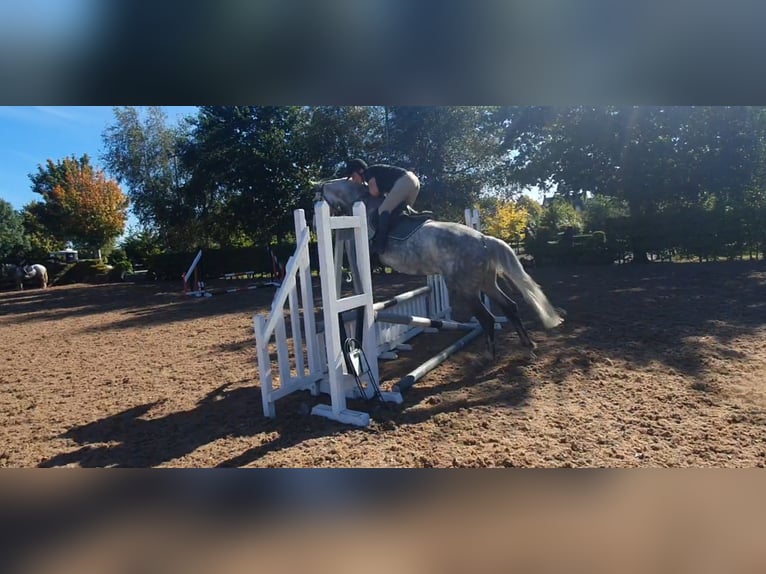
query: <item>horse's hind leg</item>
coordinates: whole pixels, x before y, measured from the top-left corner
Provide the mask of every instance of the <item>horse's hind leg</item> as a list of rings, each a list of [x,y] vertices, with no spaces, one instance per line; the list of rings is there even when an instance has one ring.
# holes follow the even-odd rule
[[[489,287],[486,292],[490,299],[497,303],[503,311],[508,319],[513,325],[517,332],[523,345],[531,350],[536,349],[537,345],[530,337],[518,314],[518,306],[499,286],[496,281]]]

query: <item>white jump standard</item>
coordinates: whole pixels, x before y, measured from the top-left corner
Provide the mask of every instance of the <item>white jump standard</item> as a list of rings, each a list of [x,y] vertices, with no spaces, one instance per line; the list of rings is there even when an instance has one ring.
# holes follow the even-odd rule
[[[254,326],[262,391],[264,415],[275,417],[275,400],[299,390],[309,390],[314,396],[324,392],[330,395],[330,404],[316,405],[311,412],[316,415],[358,426],[369,425],[369,413],[347,409],[347,398],[371,399],[377,394],[373,383],[378,381],[377,344],[375,335],[371,277],[369,271],[369,254],[367,240],[366,216],[363,203],[357,205],[353,216],[331,217],[327,203],[319,202],[315,207],[321,282],[324,332],[321,337],[317,332],[314,314],[308,247],[309,230],[306,224],[303,209],[295,212],[296,235],[299,239],[295,254],[288,261],[283,282],[275,297],[268,318],[258,314],[254,316]],[[361,275],[361,293],[346,297],[339,297],[333,253],[332,230],[352,229],[357,243],[356,255],[359,268],[367,271]],[[347,371],[341,340],[340,313],[363,307],[362,349],[370,367],[361,391],[353,374]],[[274,389],[268,346],[273,335],[276,343],[280,388]],[[284,305],[289,301],[294,365],[290,361],[284,315]],[[401,394],[394,392],[380,392],[383,401],[401,403]],[[303,312],[301,316],[297,295],[299,275]],[[304,361],[304,342],[308,356],[308,367]],[[301,330],[305,335],[305,342],[301,336]],[[324,345],[324,353],[319,352]]]

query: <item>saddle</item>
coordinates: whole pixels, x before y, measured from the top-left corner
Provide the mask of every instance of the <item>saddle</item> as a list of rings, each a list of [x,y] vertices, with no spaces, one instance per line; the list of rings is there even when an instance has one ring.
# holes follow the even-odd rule
[[[423,225],[426,221],[434,219],[434,215],[432,211],[422,211],[418,212],[408,205],[404,205],[403,207],[399,208],[392,212],[392,219],[388,236],[389,240],[403,241],[409,237]]]

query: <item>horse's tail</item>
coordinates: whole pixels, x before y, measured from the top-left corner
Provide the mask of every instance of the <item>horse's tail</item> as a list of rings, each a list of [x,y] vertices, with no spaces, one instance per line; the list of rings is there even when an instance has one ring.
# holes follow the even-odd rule
[[[496,270],[513,283],[522,294],[525,301],[533,307],[546,328],[553,328],[562,323],[564,319],[551,304],[540,287],[524,269],[512,248],[506,243],[496,238],[487,236],[487,240],[494,248],[497,263]]]

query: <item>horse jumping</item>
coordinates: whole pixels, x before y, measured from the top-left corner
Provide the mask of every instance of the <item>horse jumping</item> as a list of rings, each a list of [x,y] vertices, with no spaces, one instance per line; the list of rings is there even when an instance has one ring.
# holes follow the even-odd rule
[[[500,307],[515,328],[523,345],[532,353],[537,345],[530,337],[518,314],[518,306],[498,284],[499,277],[509,280],[520,292],[524,299],[535,311],[545,328],[554,328],[564,321],[562,316],[551,304],[538,284],[527,274],[513,250],[507,243],[462,224],[427,219],[418,229],[400,240],[392,232],[385,250],[379,256],[381,262],[399,272],[412,275],[441,274],[446,283],[454,318],[458,321],[468,321],[473,315],[477,318],[486,336],[491,352],[495,357],[495,318],[480,298],[482,292]],[[317,184],[315,200],[325,199],[334,213],[347,215],[351,213],[355,202],[362,201],[367,207],[368,226],[372,235],[377,200],[369,195],[366,186],[357,184],[347,179],[336,179]]]

